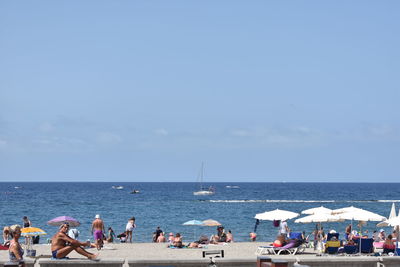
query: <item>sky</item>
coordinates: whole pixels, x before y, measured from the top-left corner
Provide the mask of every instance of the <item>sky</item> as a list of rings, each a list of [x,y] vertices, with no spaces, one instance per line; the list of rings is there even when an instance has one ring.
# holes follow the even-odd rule
[[[399,1],[206,1],[110,1],[10,1],[0,1],[0,181],[58,181],[195,182],[201,163],[205,164],[205,182],[397,182],[400,174],[400,116],[399,108],[400,38]]]

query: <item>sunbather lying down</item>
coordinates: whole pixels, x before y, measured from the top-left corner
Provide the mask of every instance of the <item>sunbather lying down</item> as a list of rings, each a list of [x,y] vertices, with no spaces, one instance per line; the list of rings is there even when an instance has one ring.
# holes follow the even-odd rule
[[[59,230],[52,238],[51,247],[52,257],[58,259],[65,258],[68,254],[74,250],[78,253],[92,260],[96,260],[98,255],[99,254],[93,254],[85,250],[83,247],[91,245],[89,241],[84,243],[74,239],[70,238],[67,234],[69,227],[69,223],[65,223],[60,226]]]

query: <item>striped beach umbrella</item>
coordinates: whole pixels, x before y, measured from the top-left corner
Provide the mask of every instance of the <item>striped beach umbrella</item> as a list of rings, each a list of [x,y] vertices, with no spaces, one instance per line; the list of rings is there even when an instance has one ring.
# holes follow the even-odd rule
[[[46,235],[47,233],[41,229],[36,227],[26,227],[21,229],[21,235],[24,236],[31,236]]]

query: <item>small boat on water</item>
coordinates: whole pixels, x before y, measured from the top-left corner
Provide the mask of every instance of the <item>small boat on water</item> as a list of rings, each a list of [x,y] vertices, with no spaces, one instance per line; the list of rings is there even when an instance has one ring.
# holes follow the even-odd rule
[[[193,195],[200,196],[214,195],[215,194],[215,190],[214,187],[210,186],[209,188],[204,188],[203,185],[204,167],[204,164],[202,161],[201,169],[198,178],[199,185],[200,187],[198,191],[193,192]]]
[[[112,186],[112,188],[117,190],[121,190],[125,187],[121,186]]]
[[[137,194],[141,192],[138,190],[133,190],[129,193],[132,194]]]
[[[240,187],[236,185],[227,185],[226,188],[233,189],[239,189]]]

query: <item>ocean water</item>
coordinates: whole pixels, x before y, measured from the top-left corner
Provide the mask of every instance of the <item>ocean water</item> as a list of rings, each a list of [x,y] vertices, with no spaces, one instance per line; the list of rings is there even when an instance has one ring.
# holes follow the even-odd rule
[[[158,225],[166,232],[180,232],[184,237],[184,241],[192,241],[201,234],[210,235],[217,232],[215,227],[192,226],[183,226],[184,221],[214,219],[222,223],[226,230],[230,229],[233,233],[235,241],[249,241],[249,233],[253,231],[255,223],[255,214],[279,208],[300,213],[302,210],[323,205],[328,208],[335,209],[353,205],[388,217],[393,202],[400,208],[400,183],[394,183],[258,183],[216,183],[212,184],[216,189],[216,194],[212,196],[193,196],[193,191],[197,190],[195,183],[54,183],[35,182],[31,183],[2,182],[0,186],[0,227],[15,224],[22,224],[22,216],[28,216],[34,226],[42,228],[49,234],[41,238],[42,244],[56,232],[58,228],[45,224],[48,220],[63,215],[72,216],[81,222],[79,239],[84,240],[92,238],[90,234],[91,224],[96,214],[100,214],[107,227],[111,226],[117,234],[123,232],[128,219],[132,216],[136,217],[136,228],[133,234],[133,242],[151,242],[152,234]],[[271,241],[276,236],[277,230],[270,221],[262,221],[257,229],[258,241]],[[289,227],[294,231],[306,231],[306,235],[314,230],[316,224],[297,224],[292,220],[288,220]],[[325,229],[333,229],[342,233],[349,222],[323,224]],[[375,222],[370,222],[363,228],[372,231],[377,228]],[[132,189],[140,190],[140,194],[129,194]],[[112,186],[124,186],[123,190],[115,190]],[[226,188],[233,185],[240,188]]]

